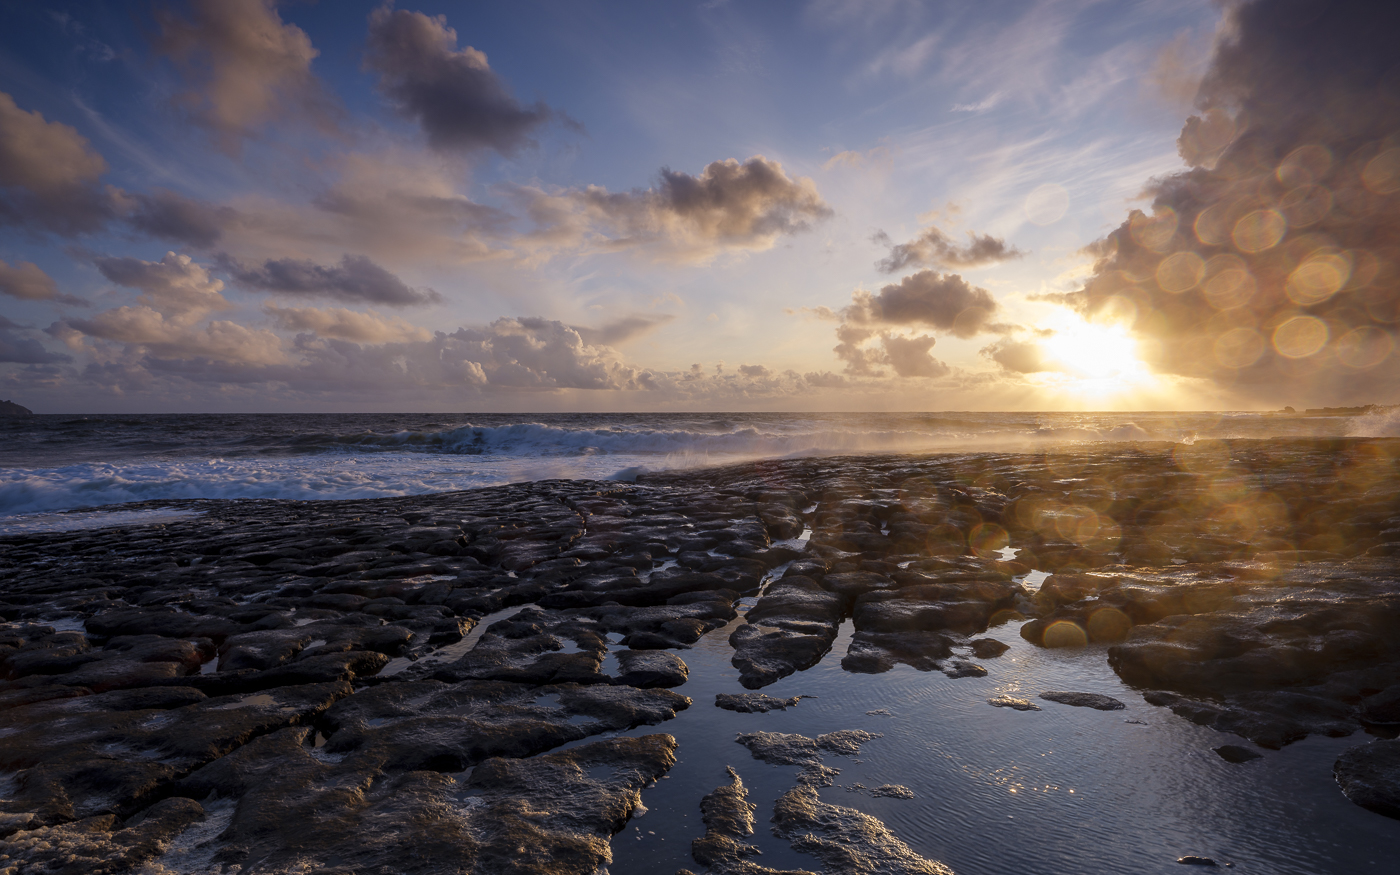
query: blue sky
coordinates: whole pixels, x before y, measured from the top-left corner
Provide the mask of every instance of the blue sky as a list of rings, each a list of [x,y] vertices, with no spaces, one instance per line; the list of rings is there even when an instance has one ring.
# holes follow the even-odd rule
[[[1184,298],[1161,288],[1103,291],[1124,270],[1089,245],[1124,234],[1132,209],[1156,215],[1168,180],[1191,170],[1177,146],[1186,120],[1215,106],[1200,81],[1231,45],[1272,45],[1247,14],[1209,2],[921,3],[912,2],[702,3],[201,2],[0,4],[0,392],[36,410],[1073,409],[1267,406],[1297,396],[1299,361],[1322,399],[1389,367],[1389,317],[1354,324],[1316,310],[1260,313],[1173,311]],[[1248,131],[1248,93],[1215,109],[1238,143]],[[1193,367],[1177,339],[1206,331],[1211,367]],[[1177,248],[1217,255],[1189,233],[1155,250],[1150,273]],[[1366,157],[1384,172],[1387,143],[1370,136]],[[1357,251],[1329,240],[1354,276]]]

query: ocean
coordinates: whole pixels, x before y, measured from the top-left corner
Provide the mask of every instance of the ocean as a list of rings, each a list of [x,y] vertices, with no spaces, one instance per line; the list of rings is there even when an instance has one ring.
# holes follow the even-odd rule
[[[1092,413],[714,413],[580,414],[282,414],[52,415],[0,418],[0,529],[46,527],[31,515],[149,500],[215,498],[326,500],[413,495],[543,479],[576,478],[632,480],[641,472],[703,467],[767,458],[845,454],[1036,449],[1101,441],[1192,441],[1206,439],[1305,436],[1384,436],[1400,434],[1395,408],[1366,415],[1178,412]]]

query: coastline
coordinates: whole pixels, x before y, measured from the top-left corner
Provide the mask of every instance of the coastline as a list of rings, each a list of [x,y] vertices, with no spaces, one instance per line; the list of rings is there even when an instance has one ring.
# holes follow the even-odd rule
[[[1265,758],[1308,737],[1376,733],[1385,752],[1400,720],[1400,648],[1384,632],[1399,623],[1400,440],[1299,438],[1115,445],[1024,453],[853,456],[769,461],[615,481],[550,480],[458,492],[346,501],[189,500],[118,506],[127,513],[168,507],[200,514],[146,526],[0,536],[3,770],[13,775],[0,820],[11,858],[34,866],[75,854],[72,871],[289,870],[304,863],[350,871],[494,871],[530,847],[542,871],[564,859],[597,869],[615,858],[608,840],[650,806],[647,788],[687,756],[666,725],[688,709],[719,710],[687,690],[774,691],[833,672],[871,680],[933,674],[954,686],[995,681],[1008,652],[1082,653],[1130,682],[1161,720],[1188,721]],[[910,848],[916,838],[819,793],[842,770],[896,742],[815,733],[810,753],[775,753],[757,737],[728,755],[740,778],[722,798],[742,801],[744,782],[763,787],[754,758],[804,769],[780,794],[783,836],[809,851],[794,862],[838,873],[828,850],[844,841],[915,867],[942,865]],[[732,825],[717,826],[697,870],[742,871],[744,842],[767,843]],[[733,715],[751,734],[826,705],[799,702],[789,711]],[[1056,707],[1029,690],[987,713],[1018,718]],[[694,674],[700,652],[720,652],[735,671],[723,681]],[[522,798],[547,815],[521,819]]]

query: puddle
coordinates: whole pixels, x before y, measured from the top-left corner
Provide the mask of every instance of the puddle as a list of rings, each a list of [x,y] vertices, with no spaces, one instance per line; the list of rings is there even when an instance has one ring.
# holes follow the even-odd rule
[[[278,702],[274,696],[264,693],[246,695],[234,701],[228,702],[213,706],[211,710],[226,710],[274,705]]]
[[[392,659],[378,674],[384,676],[397,674],[416,664],[431,665],[445,665],[456,661],[476,646],[482,636],[491,625],[498,621],[514,616],[529,605],[520,605],[511,607],[483,616],[473,628],[460,640],[432,651],[415,660],[405,656]]]
[[[1052,573],[1038,570],[1033,570],[1027,574],[1012,579],[1025,587],[1028,591],[1033,593],[1038,591],[1046,580],[1052,575]]]
[[[851,620],[844,621],[831,650],[818,665],[762,689],[770,696],[816,695],[785,711],[741,715],[714,707],[716,692],[743,693],[727,640],[742,616],[680,653],[691,671],[684,691],[695,703],[672,720],[616,734],[635,737],[664,731],[678,738],[677,763],[665,779],[641,793],[650,814],[614,837],[610,875],[642,875],[698,868],[690,856],[690,842],[704,834],[698,801],[729,781],[725,766],[738,770],[755,805],[756,833],[746,839],[764,852],[755,862],[776,869],[820,870],[819,863],[770,834],[775,799],[794,785],[797,768],[765,765],[734,741],[736,733],[762,730],[817,735],[845,728],[884,733],[853,758],[828,756],[825,763],[842,771],[821,799],[875,816],[917,853],[964,875],[995,875],[1007,872],[1079,872],[1181,875],[1177,857],[1193,853],[1236,864],[1237,871],[1305,875],[1382,871],[1391,849],[1400,845],[1400,823],[1358,808],[1339,793],[1330,771],[1340,752],[1368,738],[1309,738],[1246,765],[1226,764],[1211,748],[1244,740],[1198,726],[1146,702],[1112,673],[1103,648],[1040,650],[1019,637],[1019,622],[999,626],[986,633],[1011,647],[1002,657],[978,661],[988,669],[987,677],[953,679],[900,666],[880,675],[849,674],[839,667],[851,639]],[[1053,688],[1111,695],[1127,704],[1124,711],[1104,712],[1041,701],[1038,694]],[[986,700],[1002,694],[1032,699],[1043,708],[1035,713],[989,707]],[[915,793],[912,799],[849,791],[856,786],[903,785]]]

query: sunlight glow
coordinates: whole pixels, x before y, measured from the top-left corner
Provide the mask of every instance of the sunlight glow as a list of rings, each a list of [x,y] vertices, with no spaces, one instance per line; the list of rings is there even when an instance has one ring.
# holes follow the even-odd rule
[[[1065,390],[1081,396],[1099,396],[1115,394],[1148,387],[1155,382],[1148,368],[1138,356],[1138,348],[1126,325],[1120,323],[1104,324],[1086,321],[1076,315],[1067,317],[1043,343],[1047,363],[1060,372],[1055,380]]]

